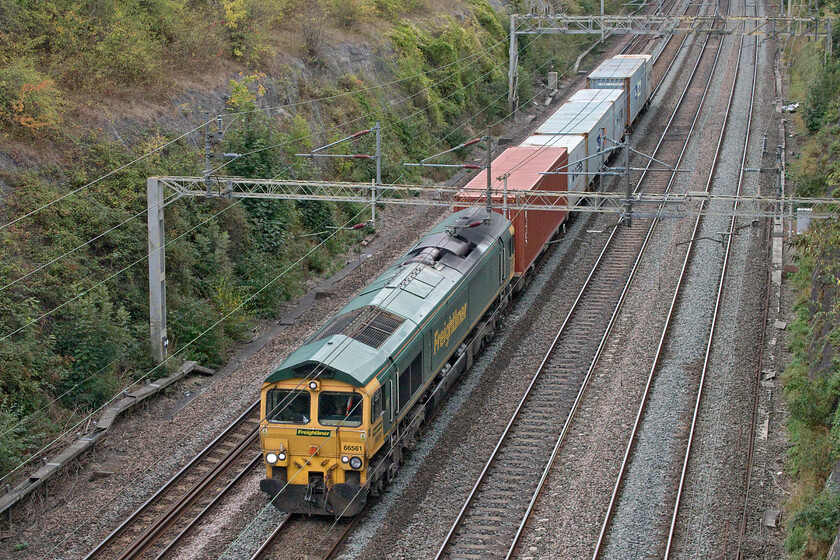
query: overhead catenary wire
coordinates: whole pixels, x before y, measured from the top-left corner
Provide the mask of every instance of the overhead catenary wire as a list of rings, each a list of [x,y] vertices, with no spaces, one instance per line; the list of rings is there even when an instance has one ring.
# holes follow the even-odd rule
[[[506,41],[506,39],[502,39],[481,51],[451,62],[445,65],[396,80],[357,90],[354,90],[331,96],[257,109],[225,114],[232,117],[259,112],[268,112],[282,108],[291,107],[331,100],[346,96],[373,90],[396,84],[429,74],[486,54]],[[215,118],[204,122],[175,138],[121,166],[59,197],[0,226],[0,231],[77,193],[153,155],[168,146],[210,124],[215,120]]]
[[[425,112],[430,108],[440,104],[466,89],[474,85],[495,71],[501,69],[501,64],[495,64],[492,68],[471,82],[457,89],[448,95],[423,108],[419,109],[408,115],[397,120],[395,124],[401,123]],[[229,160],[210,170],[211,175],[230,164],[238,159],[279,147],[289,142],[284,142],[263,147],[241,154]],[[409,100],[422,94],[431,88],[453,78],[455,74],[447,76],[411,95],[388,103],[392,107]],[[366,114],[343,123],[321,131],[321,134],[357,123],[370,115]],[[494,102],[485,107],[479,114],[504,96],[498,96]],[[522,45],[517,52],[521,53],[529,45]],[[548,64],[550,60],[539,67],[541,68]],[[383,126],[381,130],[387,130],[388,126]],[[541,36],[545,31],[541,31],[537,36]]]
[[[160,248],[149,253],[118,270],[77,295],[35,318],[3,336],[0,339],[1,342],[20,332],[26,328],[40,321],[83,297],[98,287],[140,263],[146,261],[151,255],[164,249],[172,243],[178,240],[207,223],[212,219],[225,212],[240,202],[243,199],[238,199],[226,207],[221,211],[206,219],[197,225],[184,232],[178,236],[168,241]]]
[[[399,79],[358,90],[354,90],[331,96],[247,111],[224,114],[225,117],[236,117],[227,124],[226,129],[241,115],[307,104],[331,100],[345,96],[373,90],[396,84],[425,75],[437,72],[457,64],[482,56],[502,44],[507,40],[503,39],[480,51],[451,62],[442,66]],[[183,134],[126,164],[64,195],[1,226],[0,231],[72,195],[77,193],[150,156],[177,141],[213,122],[215,117],[199,125]],[[130,221],[129,219],[84,244],[41,266],[20,278],[0,288],[1,291],[71,254],[77,250]],[[236,159],[254,154],[272,148],[282,147],[286,143],[281,143],[273,146],[238,155]],[[454,77],[454,73],[434,83],[432,87]],[[420,94],[422,90],[398,101],[403,102]],[[370,115],[365,115],[350,122],[356,122]],[[214,171],[234,161],[230,160]],[[338,125],[321,133],[343,126]],[[134,218],[144,214],[139,212]]]
[[[342,230],[336,230],[287,267],[272,279],[195,337],[132,383],[128,388],[136,385],[164,366],[168,362],[185,351],[189,347],[202,337],[244,306],[303,261],[330,239],[337,235]],[[69,430],[59,436],[2,477],[0,477],[0,483],[55,443],[77,428],[92,415],[88,415]],[[203,222],[178,236],[174,241],[182,237],[236,205],[242,199],[239,199]],[[345,225],[352,223],[357,217],[368,210],[364,207],[348,221]]]
[[[271,149],[279,148],[292,143],[296,140],[289,140],[279,143],[270,146],[264,147],[241,154],[237,154],[237,156],[215,168],[216,169],[211,170],[211,174],[226,166],[236,160],[242,158]],[[320,131],[323,135],[323,133],[342,128],[342,127],[359,121],[369,116],[369,114],[365,114],[350,121],[346,123],[342,123],[341,125],[337,125]],[[404,102],[413,98],[421,94],[426,90],[421,90],[421,91],[400,99],[391,103],[392,106]],[[433,104],[432,106],[436,105],[444,101],[456,93],[465,89],[469,87],[478,81],[477,80],[469,84],[460,88],[445,98],[442,99]],[[424,111],[417,111],[406,117],[401,118],[398,122],[403,122],[411,118]],[[429,87],[433,87],[445,81],[453,78],[455,74],[443,78]],[[499,65],[496,65],[493,69],[487,72],[480,77],[483,78],[494,70],[498,69]],[[47,266],[58,260],[64,256],[66,256],[66,254],[56,259],[55,259],[46,265]],[[497,42],[494,46],[487,49],[482,52],[486,52],[498,45],[501,42]],[[82,247],[81,246],[72,251],[66,253],[69,254]],[[471,57],[467,57],[461,60],[466,60],[476,55],[472,55]],[[451,63],[440,68],[446,67],[455,63]],[[4,289],[9,286],[4,286],[6,287],[0,288],[0,292]],[[233,113],[233,115],[242,114],[246,114],[244,113]],[[137,216],[141,215],[146,212],[140,212]],[[211,120],[201,126],[209,123],[213,121]],[[198,127],[191,132],[196,130],[201,127]],[[22,278],[15,281],[14,283],[22,279]],[[436,69],[433,71],[437,71],[441,69]],[[0,340],[1,341],[5,339],[5,337]],[[36,269],[33,273],[38,271]]]
[[[448,95],[432,103],[427,106],[397,120],[395,124],[402,123],[417,116],[425,112],[430,108],[440,104],[473,85],[500,68],[498,64],[471,82],[457,89]],[[283,146],[293,141],[285,141],[280,143],[259,148],[236,156],[225,162],[210,170],[211,175],[216,173],[223,168],[237,160],[246,157]],[[365,114],[335,126],[322,130],[321,134],[340,129],[346,126],[352,125],[370,116]],[[401,99],[390,102],[389,105],[392,107],[412,99],[426,92],[429,88],[425,88],[421,90]],[[453,78],[455,75],[449,75],[428,87],[433,87]],[[386,126],[382,126],[382,131],[390,128]]]
[[[110,276],[98,284],[87,290],[78,295],[72,299],[67,301],[36,319],[27,324],[22,327],[11,333],[10,333],[2,338],[0,338],[0,342],[1,342],[6,339],[27,327],[39,321],[49,315],[50,315],[61,308],[76,300],[85,295],[100,285],[112,279],[116,276],[127,270],[142,261],[145,260],[145,256],[144,258],[134,262],[126,267],[125,267],[116,273]],[[46,266],[53,263],[67,255],[72,253],[81,248],[85,245],[95,240],[96,238],[93,239],[79,247],[78,247],[72,251],[71,251],[47,264]],[[16,425],[9,430],[14,429],[22,423],[26,421],[31,415],[28,415],[26,418],[22,419],[15,424]],[[419,114],[419,111],[418,111],[406,117],[397,122],[401,122]],[[294,142],[294,140],[290,140],[273,147],[279,147],[284,145],[289,144]],[[120,358],[115,358],[115,359],[103,368],[102,367],[99,371],[103,371],[109,366],[117,360]],[[322,131],[322,133],[334,129],[340,128],[340,124],[339,126],[332,127],[332,129],[327,129]],[[455,92],[453,93],[457,93],[457,91],[459,91],[468,87],[473,84],[469,84],[466,86],[464,86]],[[436,83],[441,83],[441,82],[451,78],[453,76],[449,76],[449,77],[443,79]],[[419,94],[413,94],[413,95],[407,97],[407,98],[403,99],[403,101],[411,98]],[[106,405],[104,405],[95,411],[96,413],[100,410],[109,403],[106,403]],[[359,120],[365,116],[358,118],[350,122],[354,122]],[[168,245],[169,245],[169,241],[164,245],[163,249],[164,248]],[[436,103],[439,103],[445,100],[446,98],[442,99]],[[83,381],[76,385],[77,386],[84,383],[84,381]],[[139,213],[138,215],[142,215],[146,211]],[[251,153],[255,153],[259,151],[262,151],[262,149],[253,152]],[[51,442],[48,446],[49,447],[55,442]],[[89,377],[85,380],[89,380],[92,376],[87,376]],[[242,154],[242,156],[249,155],[250,155],[250,153],[248,154]],[[23,278],[16,280],[16,281],[12,283],[15,283]],[[486,76],[489,72],[482,75]],[[32,272],[32,273],[37,272],[37,270],[33,271]],[[122,391],[116,394],[120,395]],[[58,399],[55,399],[51,402],[54,402]],[[111,231],[116,228],[112,228],[112,229],[108,231]],[[6,288],[4,287],[5,288],[0,288],[0,292],[1,290]],[[132,219],[137,216],[136,214],[135,216],[130,219]],[[39,453],[43,452],[43,450],[42,449]],[[40,410],[42,410],[46,407],[42,407],[42,409]],[[238,199],[237,202],[240,200],[242,199]],[[97,236],[97,238],[102,236],[100,235],[101,236]],[[43,266],[39,268],[44,268]],[[129,386],[130,388],[133,384]],[[67,394],[67,392],[64,393]],[[264,148],[267,149],[269,148]],[[107,233],[109,232],[104,232]],[[123,389],[126,390],[128,389]]]
[[[293,269],[315,251],[332,239],[340,230],[336,230],[329,236],[316,245],[308,252],[286,268],[237,307],[224,316],[208,329],[198,335],[187,344],[190,345],[199,339],[246,304],[263,290]],[[67,540],[84,526],[84,524],[80,524],[55,546],[54,548],[47,552],[45,557],[52,557],[52,553],[59,547],[64,545]],[[252,390],[250,385],[244,384],[238,392],[231,394],[224,404],[228,403],[244,393]],[[134,383],[135,384],[146,378],[163,365],[163,362],[151,369]],[[345,225],[350,224],[367,209],[362,209],[345,223]],[[114,496],[105,504],[98,511],[105,507],[118,497],[119,493],[114,493]],[[193,425],[195,427],[204,422],[205,418],[199,417]],[[144,474],[153,468],[156,464],[150,464],[145,470],[137,474]],[[172,358],[188,346],[185,346],[166,360],[168,360]]]
[[[119,224],[105,231],[91,239],[81,244],[48,262],[41,265],[20,277],[8,283],[0,288],[0,292],[10,287],[27,278],[60,260],[74,253],[80,249],[90,244],[132,220],[146,213],[149,209],[146,209],[125,220]],[[238,155],[236,159],[240,157],[245,157],[272,148],[281,147],[290,142],[284,142],[273,146],[262,148],[243,154]],[[473,85],[478,81],[500,66],[496,65],[493,70],[491,70],[481,76],[476,80],[436,103],[436,104],[444,101],[462,89],[465,89]],[[419,110],[398,121],[399,122],[412,118],[418,114],[426,111],[424,110]],[[453,77],[454,76],[448,76],[433,84],[433,86],[443,82]],[[419,95],[420,91],[408,97],[401,100],[401,101],[405,101],[415,96]],[[232,162],[233,160],[229,161],[213,170],[214,172],[224,166]],[[350,122],[354,122],[363,119],[367,114]],[[464,61],[472,57],[465,57]],[[236,114],[245,114],[243,113],[233,113]],[[500,43],[496,43],[495,47]],[[496,101],[501,98],[499,96]],[[487,52],[488,49],[482,52]],[[524,46],[520,50],[525,48]],[[454,148],[451,151],[458,148]]]
[[[257,521],[259,516],[265,511],[269,508],[272,507],[271,504],[268,504],[258,513],[256,518],[249,523],[249,525],[244,528],[237,537],[223,552],[219,557],[220,558],[224,557],[246,533]],[[319,374],[317,374],[313,377],[311,377],[312,373],[311,371],[302,381],[298,383],[297,387],[299,387],[305,383],[311,378],[317,378]],[[292,394],[290,392],[290,396],[283,400],[280,404],[283,404],[288,398],[288,402],[284,405],[282,410],[290,405],[292,399],[290,398]],[[406,433],[404,432],[400,437],[398,444],[405,437]],[[333,525],[328,529],[327,534],[336,526],[334,522]],[[374,466],[369,466],[368,468],[369,470],[377,468],[379,465]],[[326,534],[321,538],[321,543],[326,538]],[[356,406],[360,405],[363,400],[360,400]],[[321,444],[318,449],[323,446],[326,442],[326,441]],[[290,480],[294,478],[294,476],[290,477],[286,477]],[[331,433],[327,440],[331,437],[333,437]],[[535,97],[541,93],[537,93],[534,97]],[[290,483],[287,481],[286,486]],[[319,368],[314,368],[316,369],[312,371],[315,371]],[[343,424],[343,420],[339,425]],[[384,461],[384,458],[379,462]],[[535,73],[539,71],[538,68]],[[297,471],[300,472],[301,468]],[[512,114],[511,112],[508,116]],[[361,491],[361,489],[357,494]]]
[[[92,290],[146,259],[144,258],[134,262],[115,273],[87,290],[82,292],[73,298],[63,303],[10,333],[0,338],[0,343],[29,326],[43,319],[62,308],[84,296]],[[497,66],[477,78],[472,82],[450,94],[450,95],[439,100],[434,104],[441,103],[461,90],[470,87],[498,68]],[[293,142],[290,140],[276,145],[260,148],[244,154],[241,154],[237,157],[244,157],[256,153],[281,146]],[[399,122],[407,120],[427,110],[428,109],[420,109],[409,115],[402,118]],[[215,168],[214,172],[235,160],[235,158]],[[356,121],[364,117],[358,117]],[[531,98],[534,99],[539,93]],[[169,242],[163,246],[169,245]]]
[[[7,334],[0,338],[0,343],[29,326],[36,323],[88,293],[95,288],[141,262],[146,258],[134,262],[118,271],[89,289],[84,291],[73,298],[63,303],[33,320],[25,324],[21,327]],[[295,140],[288,140],[283,142],[253,150],[239,155],[211,170],[211,174],[240,158],[283,146],[295,142]],[[478,78],[469,84],[458,89],[448,96],[437,101],[434,105],[441,103],[456,94],[460,91],[473,85],[498,68],[497,64],[493,69],[483,74]],[[323,130],[322,133],[341,128],[343,126],[354,123],[367,117],[367,114],[337,126]],[[396,122],[403,122],[425,111],[427,109],[421,109],[401,119]],[[423,91],[410,95],[400,101],[405,101],[419,95]],[[440,83],[454,76],[449,76],[436,83]]]
[[[7,289],[68,256],[87,246],[119,228],[131,221],[147,213],[151,209],[147,207],[143,210],[102,232],[90,239],[78,245],[72,249],[49,261],[38,266],[25,274],[10,282],[0,287],[0,292]],[[177,194],[173,194],[156,205],[154,208],[163,207],[181,196]]]
[[[405,120],[414,116],[423,111],[419,111],[415,113],[404,118],[403,120]],[[477,80],[468,85],[464,87],[469,87],[471,85],[472,85],[478,81],[479,80]],[[74,299],[78,299],[78,297],[82,297],[86,292],[84,292],[78,296]],[[491,72],[488,72],[483,75],[482,74],[482,78],[488,74]],[[11,333],[11,334],[4,337],[4,339],[9,337],[7,336],[12,336],[10,335],[15,333]],[[486,108],[481,110],[478,114],[479,114],[485,110],[486,110]],[[439,101],[440,102],[441,102],[446,99],[445,97],[443,100]],[[39,320],[44,317],[42,315],[42,317],[37,320]],[[109,278],[109,279],[113,277],[113,275]],[[257,152],[253,152],[251,153],[255,153]],[[463,88],[461,88],[461,89],[465,89]],[[0,340],[4,340],[2,339],[0,339]],[[103,178],[105,177],[104,175]],[[106,281],[108,280],[107,278]],[[442,79],[441,81],[443,81]],[[439,81],[438,83],[440,83]],[[160,149],[159,147],[158,149]],[[497,66],[498,68],[498,65]]]
[[[96,184],[113,175],[153,155],[168,146],[184,138],[213,121],[208,121],[201,124],[173,139],[121,166],[101,176],[96,179],[68,192],[49,202],[14,219],[0,226],[1,231],[71,196],[76,194],[89,187]]]
[[[34,320],[36,322],[42,319],[46,316],[82,297],[97,287],[103,284],[125,270],[133,266],[150,258],[153,254],[194,231],[225,212],[239,203],[241,199],[235,202],[226,206],[225,208],[167,242],[164,246],[142,257],[118,272],[111,275],[78,295],[74,298],[63,303],[49,312]],[[42,453],[70,431],[74,430],[83,422],[87,420],[91,415],[87,415],[81,422],[74,425],[71,429],[52,441],[4,476],[0,478],[0,483],[4,480],[11,474],[27,463],[35,457]],[[25,325],[1,338],[0,342],[12,336],[33,323],[29,323]],[[128,386],[131,387],[146,377],[144,376]],[[159,368],[164,362],[156,367]],[[96,412],[103,408],[101,406]],[[157,368],[150,371],[155,371]]]

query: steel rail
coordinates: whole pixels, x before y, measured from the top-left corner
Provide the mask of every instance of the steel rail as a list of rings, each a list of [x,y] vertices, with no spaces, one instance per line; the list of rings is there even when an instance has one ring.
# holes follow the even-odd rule
[[[121,537],[128,527],[153,508],[156,503],[165,495],[174,489],[179,482],[194,469],[220,444],[237,430],[250,416],[259,411],[259,401],[234,420],[217,438],[211,442],[186,465],[149,498],[89,553],[85,556],[85,560],[93,558],[99,555]]]
[[[581,402],[591,376],[597,365],[612,329],[640,264],[641,260],[645,253],[658,219],[654,219],[645,238],[641,248],[620,296],[618,303],[614,309],[602,338],[591,362],[572,407],[571,411],[565,422],[556,442],[550,458],[543,470],[541,477],[506,555],[505,560],[512,558],[521,536],[527,525],[532,511],[536,504],[562,445]],[[677,57],[675,56],[670,61],[654,91],[657,91],[672,67]],[[540,369],[554,348],[554,343],[542,363]],[[682,39],[678,51],[688,38],[687,34]],[[674,113],[678,112],[681,102],[674,108]],[[667,127],[662,135],[663,139],[667,132]],[[671,181],[665,191],[670,190]],[[667,41],[671,40],[674,36],[668,36]],[[638,183],[641,184],[644,174]],[[658,208],[664,207],[664,202]],[[648,168],[652,165],[649,161]]]
[[[707,340],[703,366],[693,412],[691,425],[678,487],[664,558],[667,560],[670,556],[686,477],[704,389],[706,376],[710,362],[714,336],[718,322],[718,317],[724,296],[726,276],[732,245],[732,241],[737,225],[737,219],[734,215],[730,222],[730,228],[720,276],[709,336]],[[754,45],[753,79],[750,89],[750,100],[748,112],[748,120],[740,166],[739,178],[736,189],[736,194],[740,194],[743,185],[744,171],[751,136],[758,63],[758,42],[756,38]],[[743,36],[740,43],[738,57],[739,65],[744,44]],[[737,199],[734,204],[736,211],[738,204]]]
[[[738,540],[735,556],[735,560],[742,560],[743,556],[742,551],[746,535],[747,520],[750,490],[752,478],[756,438],[756,426],[758,419],[760,384],[763,367],[764,348],[766,344],[767,326],[769,315],[771,292],[769,288],[771,281],[771,271],[769,266],[765,279],[765,299],[761,332],[758,346],[761,350],[756,368],[750,427],[748,438],[748,451],[746,461],[746,474],[744,484],[744,503],[739,523]],[[767,239],[769,253],[772,252],[772,243]],[[772,228],[768,233],[768,237],[772,234]],[[768,254],[768,261],[772,258]]]
[[[169,542],[163,550],[159,552],[155,559],[160,560],[172,551],[172,549],[192,531],[198,522],[202,520],[247,474],[251,472],[254,467],[258,466],[262,459],[262,453],[258,453],[250,463],[236,475],[236,477],[229,482],[220,493],[215,496],[202,510],[198,515],[191,519],[188,523],[173,540]]]
[[[293,515],[288,514],[283,520],[272,532],[269,536],[251,557],[250,560],[261,560],[270,549],[274,542],[289,522]]]
[[[614,228],[605,246],[599,255],[596,263],[590,272],[583,287],[576,298],[559,331],[552,342],[550,349],[543,359],[499,440],[472,489],[466,501],[452,525],[435,558],[439,559],[443,557],[466,513],[484,482],[488,471],[492,466],[512,427],[516,421],[526,401],[529,397],[546,364],[550,358],[561,336],[565,331],[570,320],[591,283],[593,277],[598,269],[603,257],[615,236],[619,228]],[[703,57],[701,52],[670,119],[656,147],[657,153],[662,145],[668,130],[678,114]],[[651,164],[648,161],[648,166],[639,181],[639,186],[643,181]],[[672,173],[672,177],[668,184],[669,189],[677,173]],[[651,230],[659,220],[653,219],[651,225]],[[681,158],[687,144],[687,139],[681,151]],[[647,244],[650,234],[650,229],[643,245]],[[638,254],[633,268],[638,266],[639,258]],[[714,66],[709,75],[714,74]],[[694,123],[698,119],[695,114]],[[529,510],[534,505],[530,503]]]
[[[628,464],[636,434],[641,423],[644,407],[652,385],[653,373],[664,345],[664,335],[660,340],[655,354],[654,365],[648,378],[642,397],[642,403],[637,413],[630,439],[627,446],[618,475],[602,525],[593,555],[593,560],[599,557],[619,492],[624,473]],[[690,129],[687,136],[691,135],[699,118],[701,109],[708,93],[710,83],[716,69],[723,43],[722,39],[718,38],[718,47],[715,57],[714,65]],[[670,324],[687,267],[688,257],[686,257],[678,281],[667,315],[663,333],[667,330]],[[679,161],[682,161],[687,145],[687,141],[680,156]]]
[[[100,554],[103,549],[119,538],[126,528],[149,509],[158,499],[176,485],[180,479],[191,469],[219,442],[235,429],[239,422],[259,406],[259,401],[256,403],[203,450],[186,466],[174,476],[115,530],[92,551],[86,558],[91,558]],[[194,526],[233,486],[262,457],[258,454],[255,459],[228,484],[198,516],[190,521],[186,527],[160,552],[156,558],[163,558],[171,551],[175,544],[181,540]],[[165,522],[158,518],[159,527],[168,528],[175,519]],[[335,547],[343,540],[350,527],[349,525],[336,542]],[[637,40],[635,36],[621,52],[627,51]],[[274,532],[272,538],[279,534],[281,528],[286,525],[286,519]],[[658,90],[662,81],[661,79],[654,92]],[[180,512],[187,508],[179,508]],[[668,68],[673,64],[674,58]],[[148,550],[147,545],[143,550]]]
[[[329,544],[325,553],[321,556],[322,560],[331,560],[336,554],[350,532],[357,522],[360,516],[357,515],[350,520],[342,529],[340,534]]]
[[[126,549],[118,556],[116,560],[127,560],[133,558],[138,558],[147,552],[160,537],[167,530],[202,496],[206,493],[213,484],[242,456],[259,440],[256,428],[247,438],[243,440],[223,459],[209,471],[175,504],[159,517]]]
[[[325,540],[327,535],[332,534],[332,530],[339,521],[332,524],[322,539],[315,545],[315,549],[303,556],[308,560],[328,560],[332,558],[357,522],[360,516],[356,516],[348,520],[343,520],[340,532],[333,534],[333,538],[328,541]],[[308,517],[297,514],[289,514],[282,521],[263,542],[255,553],[251,556],[249,560],[264,560],[269,558],[269,554],[277,544],[277,540],[285,530],[290,530],[289,525],[298,522],[305,524],[313,520]],[[314,518],[315,523],[321,518]],[[315,528],[311,533],[321,529]]]
[[[561,336],[564,332],[585,292],[597,270],[599,265],[616,234],[619,228],[613,227],[609,237],[576,298],[566,316],[559,330],[552,341],[550,348],[542,360],[505,429],[486,463],[466,501],[452,525],[437,554],[435,560],[441,559],[451,539],[458,527],[465,513],[483,482],[487,471],[491,467],[511,428],[517,419],[519,414],[550,357]]]

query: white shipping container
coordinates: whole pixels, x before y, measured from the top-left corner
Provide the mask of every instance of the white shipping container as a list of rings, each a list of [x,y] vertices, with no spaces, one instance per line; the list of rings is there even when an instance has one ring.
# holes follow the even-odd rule
[[[568,173],[568,191],[584,191],[593,178],[587,175],[586,146],[586,137],[582,135],[543,135],[537,134],[526,139],[520,146],[525,147],[563,147],[567,148],[569,166],[557,170]]]
[[[650,64],[651,55],[618,55],[605,61],[587,77],[587,88],[610,89],[623,89],[626,95],[626,111],[628,124],[633,123],[649,99],[651,92],[651,78],[652,64]]]
[[[582,102],[613,102],[613,135],[609,137],[619,143],[622,140],[623,134],[627,126],[626,99],[625,92],[621,89],[583,89],[578,91],[569,98],[569,101]],[[613,146],[612,142],[608,141],[605,147],[608,148]]]
[[[585,136],[587,171],[591,173],[598,170],[603,161],[598,155],[608,144],[605,137],[614,138],[614,117],[613,102],[608,100],[599,102],[589,101],[569,101],[562,106],[537,129],[536,133],[540,135],[581,135]],[[594,176],[588,175],[590,181]]]

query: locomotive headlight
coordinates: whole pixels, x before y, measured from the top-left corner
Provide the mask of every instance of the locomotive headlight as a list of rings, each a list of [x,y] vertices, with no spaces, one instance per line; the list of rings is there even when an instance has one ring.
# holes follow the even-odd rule
[[[349,464],[351,468],[357,470],[361,468],[363,463],[362,459],[354,456],[349,460]]]
[[[347,464],[350,460],[351,459],[347,456],[342,456],[341,458],[341,462],[345,464]]]
[[[317,381],[314,380],[309,382],[309,388],[314,391],[318,390],[319,385]]]
[[[287,457],[286,454],[287,453],[281,452],[277,455],[279,461],[285,461]]]
[[[273,452],[269,452],[266,456],[266,462],[272,465],[274,465],[278,462],[279,458],[277,454]]]

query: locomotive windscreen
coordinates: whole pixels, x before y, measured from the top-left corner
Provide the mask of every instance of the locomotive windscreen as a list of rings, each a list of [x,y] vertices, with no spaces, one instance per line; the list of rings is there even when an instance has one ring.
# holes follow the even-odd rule
[[[267,392],[266,403],[266,418],[271,422],[301,424],[307,424],[310,420],[310,395],[308,391],[298,391],[275,389],[271,389]]]
[[[322,426],[330,426],[357,427],[362,424],[362,414],[363,408],[361,395],[357,393],[335,392],[324,392],[319,395],[318,421]]]

